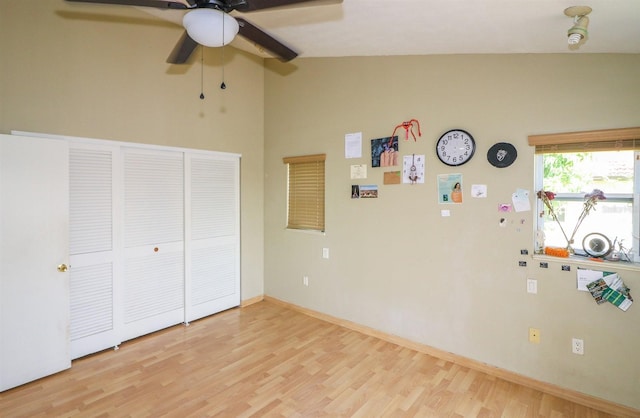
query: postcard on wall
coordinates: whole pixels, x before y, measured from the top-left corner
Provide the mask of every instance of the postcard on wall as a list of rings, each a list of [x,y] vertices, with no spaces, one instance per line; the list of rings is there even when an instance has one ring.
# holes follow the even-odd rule
[[[365,164],[360,164],[358,165],[351,165],[350,169],[350,173],[351,179],[366,179],[367,177],[367,165]]]
[[[362,198],[377,198],[378,196],[378,186],[376,185],[360,185],[359,188],[359,197]]]
[[[531,209],[529,197],[529,190],[522,189],[517,189],[512,195],[513,210],[516,212],[530,211]]]
[[[605,289],[602,295],[602,298],[616,306],[623,311],[627,311],[633,302],[633,300],[626,296],[622,293],[609,287],[609,288]]]
[[[423,154],[419,155],[413,154],[411,155],[405,155],[403,158],[403,172],[402,170],[403,177],[402,179],[404,184],[414,184],[419,183],[424,184],[425,162],[425,155]]]
[[[586,285],[587,290],[590,292],[597,304],[601,304],[607,302],[602,296],[605,290],[609,288],[605,281],[601,278],[595,281],[591,282]]]
[[[362,158],[362,132],[358,132],[356,133],[350,133],[345,135],[345,158],[349,159],[354,158]]]
[[[486,198],[487,196],[487,185],[485,184],[473,184],[471,187],[471,196],[474,198]]]
[[[437,176],[438,200],[440,204],[457,204],[462,203],[462,174],[442,174]]]
[[[394,137],[389,137],[374,139],[371,140],[372,167],[386,167],[398,165],[398,136],[392,136]]]
[[[604,279],[605,276],[609,276],[616,273],[588,269],[578,268],[576,272],[577,284],[577,290],[584,291],[588,291],[590,290],[587,285],[600,279]]]
[[[351,198],[354,199],[358,199],[360,196],[360,186],[358,185],[352,185],[351,188]]]

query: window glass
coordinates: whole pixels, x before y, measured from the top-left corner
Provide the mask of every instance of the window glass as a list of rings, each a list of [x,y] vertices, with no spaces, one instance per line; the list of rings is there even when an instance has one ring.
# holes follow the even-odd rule
[[[545,154],[541,154],[543,171],[542,190],[556,194],[551,202],[559,223],[553,219],[546,207],[541,225],[545,235],[545,246],[566,247],[567,238],[571,238],[577,226],[572,246],[575,250],[582,250],[584,236],[594,232],[602,233],[611,240],[617,250],[621,242],[627,249],[633,246],[633,202],[634,180],[634,151],[609,151]],[[599,189],[606,199],[597,201],[582,222],[578,225],[581,214],[585,206],[585,195]]]

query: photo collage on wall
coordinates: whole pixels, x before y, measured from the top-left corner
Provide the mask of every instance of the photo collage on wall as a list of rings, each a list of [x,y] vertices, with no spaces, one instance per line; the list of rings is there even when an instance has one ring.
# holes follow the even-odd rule
[[[408,184],[423,184],[425,180],[425,154],[415,154],[400,156],[399,151],[399,139],[397,135],[371,139],[371,168],[383,168],[383,185]],[[362,158],[362,132],[345,134],[345,158],[349,159]],[[369,184],[352,184],[351,191],[351,199],[378,198],[378,186]],[[367,164],[352,164],[350,168],[351,180],[367,179]],[[415,135],[411,136],[416,139]]]
[[[426,171],[426,154],[419,154],[415,153],[400,155],[399,137],[395,133],[391,136],[370,139],[371,153],[371,169],[382,169],[382,185],[395,185],[399,184],[416,185],[425,183]],[[462,204],[464,189],[462,174],[458,173],[436,174],[436,182],[437,200],[439,204],[448,205]],[[379,198],[379,186],[374,184],[365,184],[368,177],[367,163],[351,164],[350,169],[351,179],[356,181],[352,182],[351,199],[370,198]],[[512,164],[518,154],[510,144],[501,142],[489,150],[487,159],[494,167],[504,168]],[[363,149],[362,132],[345,134],[345,159],[363,159]],[[413,133],[414,126],[418,126],[418,136],[422,136],[417,119],[397,125],[396,130],[404,128],[408,133],[402,137],[408,141],[413,137],[413,141],[418,142],[418,137]],[[468,192],[471,198],[487,198],[487,186],[483,184],[473,184]],[[446,164],[452,168],[457,166],[450,164]],[[496,163],[495,159],[500,161]]]

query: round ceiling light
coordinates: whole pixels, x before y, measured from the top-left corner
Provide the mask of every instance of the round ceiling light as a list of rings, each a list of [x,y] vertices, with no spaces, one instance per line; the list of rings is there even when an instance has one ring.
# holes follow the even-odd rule
[[[199,8],[186,13],[183,19],[183,25],[189,36],[199,44],[209,47],[220,47],[231,42],[239,31],[239,25],[235,18],[219,10],[204,8]]]

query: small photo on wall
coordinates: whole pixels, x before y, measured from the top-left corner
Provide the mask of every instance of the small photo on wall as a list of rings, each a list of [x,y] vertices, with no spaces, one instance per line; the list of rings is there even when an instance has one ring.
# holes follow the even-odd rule
[[[360,198],[360,190],[359,185],[352,185],[351,188],[351,197],[352,199],[356,199]]]
[[[361,185],[360,187],[359,185],[360,192],[359,194],[360,198],[377,198],[378,196],[378,186],[376,185]]]
[[[463,202],[462,193],[462,174],[442,174],[437,176],[438,190],[438,200],[440,204],[459,204]]]
[[[389,137],[374,139],[371,140],[372,167],[381,167],[398,166],[398,136],[392,136],[394,137]]]

